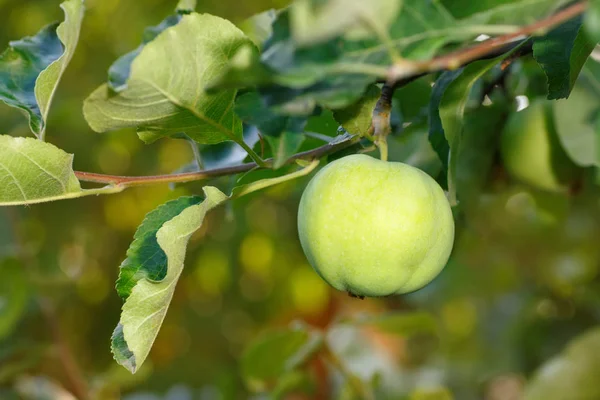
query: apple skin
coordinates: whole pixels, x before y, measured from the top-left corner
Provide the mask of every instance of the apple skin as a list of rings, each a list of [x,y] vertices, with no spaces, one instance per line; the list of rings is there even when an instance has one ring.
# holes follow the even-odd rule
[[[454,239],[454,222],[451,208],[443,190],[430,176],[418,169],[403,163],[381,161],[366,155],[351,155],[332,162],[317,173],[309,183],[301,198],[298,215],[298,227],[301,244],[309,262],[319,275],[334,288],[358,296],[378,297],[411,292],[421,288],[434,279],[445,266],[452,250]]]
[[[548,101],[539,99],[534,101],[525,109],[510,115],[501,135],[501,154],[504,165],[509,175],[519,181],[539,189],[552,192],[565,192],[578,177],[580,170],[571,160],[563,149],[552,121],[552,111]]]

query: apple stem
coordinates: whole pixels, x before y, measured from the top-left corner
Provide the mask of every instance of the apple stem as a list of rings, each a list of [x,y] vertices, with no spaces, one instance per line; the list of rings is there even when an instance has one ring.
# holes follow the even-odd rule
[[[372,126],[374,134],[375,142],[379,149],[380,153],[380,157],[382,161],[387,161],[388,155],[387,137],[391,131],[391,120],[390,122],[392,103],[392,99],[396,86],[385,83],[382,88],[380,97],[373,111],[372,118]]]

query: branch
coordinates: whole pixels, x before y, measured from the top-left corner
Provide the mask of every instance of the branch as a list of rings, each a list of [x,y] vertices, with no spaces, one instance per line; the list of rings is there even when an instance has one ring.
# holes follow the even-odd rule
[[[437,57],[427,61],[417,62],[409,62],[405,60],[392,66],[388,73],[387,82],[391,85],[397,86],[399,82],[426,74],[446,70],[453,70],[475,61],[488,58],[495,54],[499,55],[514,47],[527,36],[543,33],[562,23],[583,13],[587,6],[587,2],[583,1],[574,4],[544,19],[523,27],[515,32],[501,36],[489,39],[469,48],[458,50],[442,56]]]
[[[254,162],[227,167],[218,168],[188,173],[171,174],[150,176],[119,176],[94,173],[75,171],[75,175],[80,181],[130,187],[161,183],[179,183],[211,179],[219,177],[232,175],[247,172],[256,168],[262,168]],[[290,164],[300,159],[311,161],[336,152],[346,148],[358,142],[360,137],[350,137],[340,141],[330,143],[312,150],[296,154],[285,163]],[[272,159],[265,160],[267,165],[271,165]]]
[[[583,13],[587,6],[587,2],[583,1],[574,4],[545,19],[524,27],[512,33],[487,40],[469,48],[460,50],[422,62],[409,62],[405,60],[392,66],[387,72],[386,88],[392,93],[395,88],[401,87],[427,74],[437,72],[456,69],[475,61],[493,58],[512,50],[523,42],[529,35],[543,33],[562,23]],[[197,172],[151,176],[118,176],[75,171],[75,175],[81,181],[129,187],[160,183],[179,183],[203,180],[247,172],[256,168],[264,168],[272,165],[272,159],[267,159],[259,165],[255,162]],[[287,165],[298,159],[311,160],[331,154],[348,147],[358,142],[359,138],[355,137],[332,144],[328,144],[309,151],[297,154],[288,160]],[[374,119],[374,128],[383,128],[386,124],[382,124]]]

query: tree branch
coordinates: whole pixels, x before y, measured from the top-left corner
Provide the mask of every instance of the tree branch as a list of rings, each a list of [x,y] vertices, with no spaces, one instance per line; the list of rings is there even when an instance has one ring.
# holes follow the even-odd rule
[[[262,168],[253,162],[233,166],[206,170],[196,172],[148,176],[121,176],[75,171],[75,175],[80,181],[130,187],[161,183],[179,183],[211,179],[219,177],[232,175],[247,172],[256,168]],[[305,160],[311,160],[318,159],[326,155],[332,154],[348,147],[358,142],[360,137],[350,137],[340,141],[330,143],[312,150],[296,154],[285,163],[290,164],[300,159]],[[272,159],[265,160],[267,165],[271,165]]]
[[[562,23],[583,13],[587,6],[587,1],[580,1],[544,19],[522,28],[513,33],[489,39],[471,47],[440,56],[427,61],[413,62],[405,60],[392,66],[388,71],[384,89],[391,93],[396,88],[401,87],[425,75],[446,70],[456,69],[475,61],[493,58],[512,50],[523,42],[529,35],[543,33]],[[75,174],[80,181],[99,183],[120,186],[137,186],[160,183],[179,183],[203,180],[247,172],[255,168],[263,168],[272,165],[272,158],[259,165],[254,162],[234,166],[189,173],[173,174],[150,176],[118,176],[76,171]],[[331,154],[348,147],[360,140],[357,136],[335,143],[325,145],[309,151],[297,154],[287,161],[288,165],[298,159],[311,160]],[[375,121],[383,114],[379,113],[374,117],[374,128],[384,128],[380,121]],[[381,96],[384,101],[386,96]]]
[[[392,66],[388,73],[387,82],[391,85],[397,86],[397,82],[430,73],[446,70],[453,70],[475,61],[488,58],[493,54],[502,54],[511,49],[525,37],[536,34],[541,34],[566,21],[583,13],[587,7],[587,1],[580,1],[544,19],[523,27],[515,32],[486,40],[481,43],[465,49],[461,49],[442,56],[436,57],[428,61],[414,62],[403,61]]]

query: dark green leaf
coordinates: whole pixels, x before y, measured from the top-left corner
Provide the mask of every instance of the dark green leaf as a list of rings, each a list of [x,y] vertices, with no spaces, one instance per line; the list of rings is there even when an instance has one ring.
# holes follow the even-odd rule
[[[293,370],[308,360],[312,355],[322,344],[322,336],[318,333],[301,326],[291,328],[275,330],[264,333],[247,347],[242,356],[241,363],[242,375],[255,389],[260,390],[275,382],[285,373]]]
[[[135,233],[133,241],[127,251],[127,257],[120,266],[119,278],[116,283],[116,289],[121,299],[126,300],[139,280],[146,279],[153,281],[162,281],[167,273],[167,255],[158,244],[156,236],[157,232],[165,223],[178,215],[185,209],[202,201],[200,197],[194,196],[192,197],[182,197],[164,204],[147,214],[144,220]]]
[[[236,114],[246,123],[256,126],[269,144],[271,148],[274,160],[273,167],[278,168],[285,164],[289,157],[297,152],[304,139],[302,134],[307,121],[307,117],[293,117],[281,115],[274,112],[264,105],[263,100],[257,92],[249,92],[237,98],[235,109]]]
[[[324,18],[346,3],[339,0],[305,0],[278,15],[273,25],[273,34],[265,44],[261,58],[245,49],[243,56],[234,57],[234,63],[215,85],[224,87],[240,85],[248,86],[257,85],[269,106],[288,114],[309,113],[318,105],[333,109],[346,107],[359,99],[368,85],[386,77],[394,59],[399,55],[406,59],[423,60],[441,54],[446,45],[470,46],[474,38],[483,33],[496,34],[515,31],[512,25],[528,22],[545,15],[557,7],[558,2],[554,0],[527,0],[505,5],[496,5],[485,12],[471,14],[465,18],[457,20],[437,1],[408,0],[401,2],[391,2],[380,0],[367,13],[361,12],[369,2],[350,2],[348,16],[341,14],[327,24],[319,24],[314,21]],[[370,32],[349,22],[370,17],[390,7],[398,11],[386,14],[384,20],[370,25]],[[379,34],[371,35],[374,25],[379,29]]]
[[[546,73],[548,81],[548,99],[559,99],[568,97],[585,62],[595,46],[596,41],[590,40],[582,26],[582,18],[575,18],[559,26],[544,36],[534,39],[533,50],[534,57]]]
[[[61,5],[65,15],[64,23],[47,25],[34,36],[10,42],[9,47],[0,57],[0,100],[13,107],[21,109],[29,116],[30,126],[33,133],[43,138],[44,134],[46,121],[54,94],[61,78],[74,53],[78,40],[84,9],[83,0],[66,0]]]
[[[463,68],[460,74],[449,84],[444,93],[439,108],[439,115],[441,120],[444,133],[450,147],[450,154],[448,164],[448,189],[451,204],[456,204],[457,198],[456,177],[458,161],[458,154],[461,144],[464,126],[464,114],[466,105],[472,88],[475,82],[499,62],[504,56],[494,59],[475,62]]]
[[[370,85],[367,89],[360,101],[345,108],[334,111],[333,115],[342,127],[350,134],[363,136],[363,135],[367,134],[371,126],[373,111],[378,100],[381,94],[381,90],[375,85]]]
[[[443,170],[442,172],[444,176],[448,176],[448,168],[450,153],[450,146],[444,132],[439,110],[443,95],[451,83],[461,75],[463,69],[458,69],[460,70],[444,72],[435,83],[432,93],[429,108],[429,140],[434,150],[438,155],[442,163]]]
[[[463,134],[457,153],[457,161],[455,178],[458,196],[460,201],[465,203],[465,208],[470,208],[479,198],[481,192],[488,181],[490,172],[493,165],[494,156],[498,147],[500,135],[508,112],[506,105],[481,106],[465,115]]]

